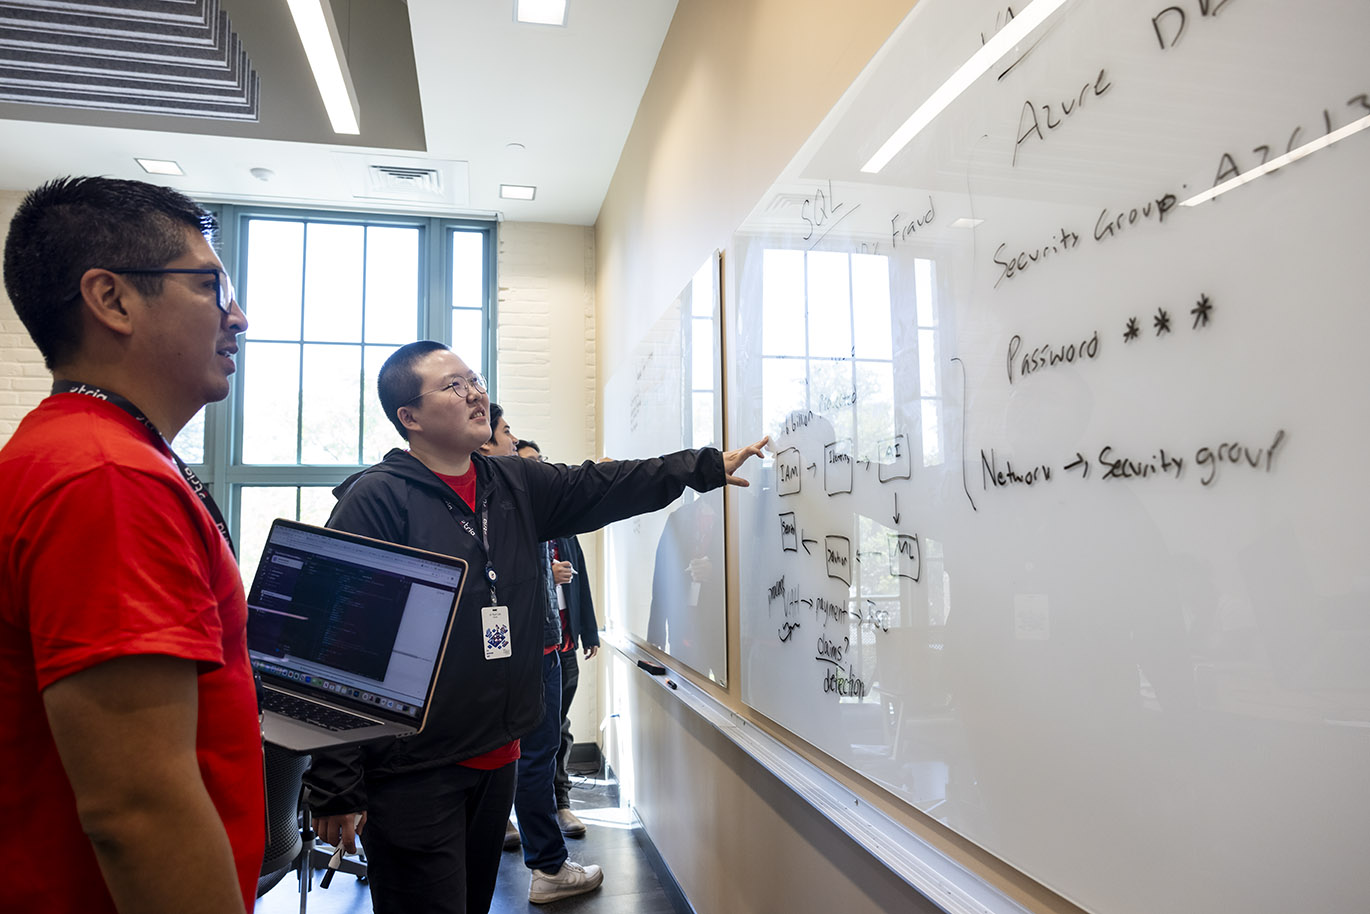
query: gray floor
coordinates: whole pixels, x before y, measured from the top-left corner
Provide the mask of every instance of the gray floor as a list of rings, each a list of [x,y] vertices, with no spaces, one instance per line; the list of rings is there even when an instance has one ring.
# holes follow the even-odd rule
[[[595,912],[599,914],[687,914],[689,910],[672,887],[665,887],[653,868],[651,855],[643,846],[630,809],[620,807],[616,783],[599,771],[576,776],[571,796],[573,809],[589,828],[586,837],[567,841],[572,860],[600,865],[605,871],[604,883],[593,893],[544,905],[531,905],[527,900],[529,873],[518,850],[504,853],[491,911],[495,914],[518,912]],[[372,911],[367,887],[352,876],[337,874],[327,890],[320,890],[316,871],[313,891],[308,895],[307,909],[315,914],[368,914]],[[291,914],[300,910],[299,883],[292,874],[256,902],[255,914]]]

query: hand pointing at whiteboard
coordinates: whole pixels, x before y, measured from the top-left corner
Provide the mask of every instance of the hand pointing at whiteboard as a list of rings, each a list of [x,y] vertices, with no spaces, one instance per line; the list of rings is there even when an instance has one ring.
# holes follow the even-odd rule
[[[769,435],[753,444],[740,449],[724,452],[723,457],[726,480],[729,485],[746,487],[751,484],[745,479],[733,474],[752,456],[760,456],[764,447],[769,443]]]

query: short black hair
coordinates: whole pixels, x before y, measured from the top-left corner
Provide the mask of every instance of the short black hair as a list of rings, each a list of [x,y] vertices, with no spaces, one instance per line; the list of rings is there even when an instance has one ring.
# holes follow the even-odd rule
[[[429,340],[423,340],[407,344],[399,348],[383,363],[377,378],[377,390],[384,414],[389,418],[403,439],[408,440],[408,432],[400,421],[397,414],[398,409],[415,399],[422,393],[420,379],[414,368],[415,364],[430,353],[451,348],[442,343]]]
[[[44,184],[24,197],[10,224],[4,255],[4,281],[11,302],[50,370],[74,358],[82,342],[78,306],[81,278],[89,269],[125,267],[158,268],[185,254],[187,247],[185,228],[194,229],[213,244],[218,226],[213,216],[189,198],[175,190],[145,182],[99,177],[60,177]],[[145,296],[160,294],[164,276],[129,274],[127,280]]]
[[[491,435],[488,443],[493,444],[499,421],[503,414],[504,410],[498,403],[490,402],[488,414],[491,428]]]
[[[537,443],[530,439],[520,439],[516,441],[515,450],[519,451],[525,448],[530,448],[541,454],[541,450]]]

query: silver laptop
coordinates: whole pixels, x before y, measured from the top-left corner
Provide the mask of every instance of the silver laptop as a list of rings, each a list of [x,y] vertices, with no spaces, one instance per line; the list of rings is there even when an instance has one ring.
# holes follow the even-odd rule
[[[248,641],[251,663],[262,684],[263,731],[266,741],[297,752],[412,735],[424,728],[467,568],[464,560],[280,518],[273,523],[248,595]]]

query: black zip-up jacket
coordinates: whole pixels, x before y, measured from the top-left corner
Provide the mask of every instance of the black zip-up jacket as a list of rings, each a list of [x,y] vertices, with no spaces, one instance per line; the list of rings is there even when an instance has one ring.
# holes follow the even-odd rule
[[[469,567],[426,726],[414,737],[381,741],[357,748],[317,753],[305,780],[310,788],[310,805],[315,815],[333,815],[367,809],[365,780],[447,765],[489,752],[535,729],[544,714],[542,681],[543,623],[549,597],[542,576],[542,541],[597,529],[609,523],[666,506],[688,487],[705,492],[726,483],[721,453],[714,448],[648,459],[583,464],[575,467],[511,457],[472,456],[477,476],[475,512],[414,456],[393,449],[383,461],[349,478],[334,490],[339,500],[327,526],[466,559]],[[512,656],[489,661],[484,658],[481,609],[491,603],[484,550],[481,545],[482,513],[488,511],[489,560],[495,570],[497,602],[508,607]]]

